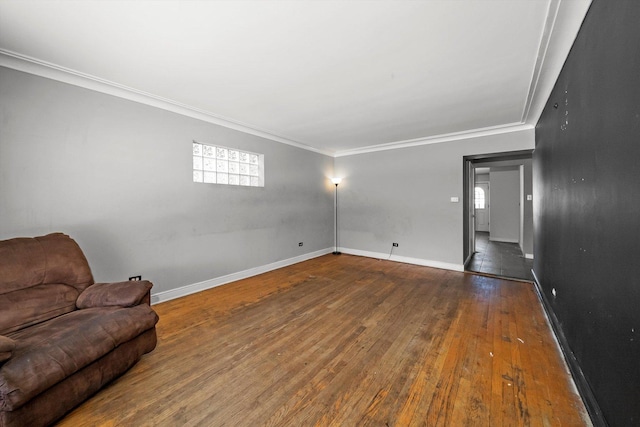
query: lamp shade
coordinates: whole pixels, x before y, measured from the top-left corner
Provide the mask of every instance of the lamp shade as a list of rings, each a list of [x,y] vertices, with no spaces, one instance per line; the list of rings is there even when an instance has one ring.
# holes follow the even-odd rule
[[[337,185],[341,183],[342,179],[343,178],[332,178],[331,180],[333,184]]]

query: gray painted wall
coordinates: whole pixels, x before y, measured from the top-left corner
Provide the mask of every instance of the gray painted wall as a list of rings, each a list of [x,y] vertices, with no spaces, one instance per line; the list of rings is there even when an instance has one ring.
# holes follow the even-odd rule
[[[394,249],[394,255],[462,267],[463,261],[463,157],[467,155],[507,152],[534,148],[534,130],[516,132],[462,140],[335,158],[336,175],[344,177],[339,189],[339,245],[346,251],[352,250],[382,254],[389,254],[393,242],[399,243],[399,247]],[[459,203],[451,203],[450,197],[459,197]]]
[[[520,175],[518,167],[505,167],[499,168],[495,167],[490,170],[491,196],[490,240],[497,241],[519,243],[520,205]]]
[[[475,177],[475,181],[478,182],[489,182],[490,178],[490,175],[488,174],[476,174]]]
[[[527,200],[527,195],[533,195],[533,159],[528,159],[523,161],[524,169],[524,239],[523,246],[524,254],[533,257],[534,251],[534,245],[533,206],[533,200]]]
[[[129,276],[139,274],[155,283],[154,293],[168,290],[333,247],[333,185],[329,182],[333,169],[333,158],[111,96],[0,67],[0,239],[62,231],[74,237],[83,249],[97,281],[126,280]],[[198,184],[191,182],[191,144],[193,139],[263,153],[265,157],[265,188],[251,188]]]

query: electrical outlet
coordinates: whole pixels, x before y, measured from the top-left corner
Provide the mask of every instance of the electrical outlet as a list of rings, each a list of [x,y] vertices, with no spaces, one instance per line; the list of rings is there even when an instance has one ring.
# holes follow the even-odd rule
[[[303,246],[303,242],[299,242],[298,246],[301,247]]]
[[[129,281],[141,281],[142,279],[141,280],[141,275],[136,275],[138,276],[133,276],[129,277]]]
[[[392,243],[393,247],[398,247],[399,246],[398,243]]]

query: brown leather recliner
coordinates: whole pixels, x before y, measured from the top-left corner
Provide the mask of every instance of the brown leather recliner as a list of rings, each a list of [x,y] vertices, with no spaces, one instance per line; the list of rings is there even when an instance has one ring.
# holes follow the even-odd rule
[[[142,356],[155,348],[157,315],[149,306],[151,283],[147,281],[108,283],[94,283],[92,274],[86,259],[76,242],[67,235],[56,233],[34,238],[18,238],[0,241],[0,426],[38,426],[50,424],[134,365]]]

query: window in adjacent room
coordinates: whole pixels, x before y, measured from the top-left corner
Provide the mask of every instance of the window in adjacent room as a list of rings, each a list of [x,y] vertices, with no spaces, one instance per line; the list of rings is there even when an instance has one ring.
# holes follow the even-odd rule
[[[193,182],[258,187],[264,187],[264,155],[236,149],[199,143],[194,141],[193,146]]]
[[[474,195],[474,199],[475,209],[485,209],[485,193],[483,189],[479,187],[475,187]]]

